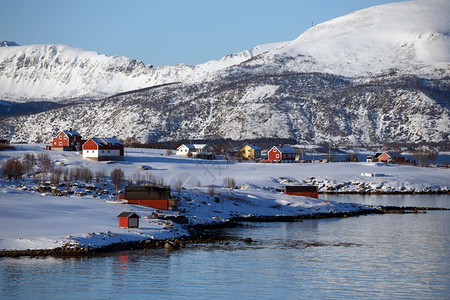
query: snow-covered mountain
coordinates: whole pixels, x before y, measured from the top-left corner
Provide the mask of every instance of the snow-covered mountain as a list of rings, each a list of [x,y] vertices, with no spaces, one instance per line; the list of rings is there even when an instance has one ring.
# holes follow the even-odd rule
[[[157,140],[222,138],[245,139],[268,137],[293,138],[304,142],[321,140],[359,144],[399,141],[408,142],[449,142],[450,106],[450,22],[448,18],[450,2],[445,0],[420,0],[379,6],[363,10],[317,25],[290,42],[270,44],[195,66],[180,65],[152,68],[139,62],[120,57],[108,57],[64,46],[37,45],[0,49],[0,96],[6,99],[49,99],[88,98],[97,99],[119,92],[144,88],[102,100],[70,105],[43,113],[6,119],[0,123],[0,129],[4,135],[10,135],[13,141],[47,141],[54,133],[67,128],[76,128],[86,137],[95,135],[116,136],[122,139],[136,137],[142,141]]]
[[[13,41],[9,41],[3,40],[4,41],[0,41],[0,47],[16,46],[20,46],[15,42]]]
[[[204,78],[208,78],[209,74],[233,65],[243,62],[264,51],[283,45],[283,42],[266,45],[258,46],[251,50],[226,56],[219,60],[209,62],[196,66],[181,65],[165,66],[154,68],[150,65],[145,65],[140,61],[124,57],[100,55],[96,52],[79,49],[63,45],[34,45],[15,47],[0,48],[0,99],[15,101],[33,101],[42,100],[63,101],[77,99],[92,99],[96,100],[122,92],[178,81],[191,82]]]

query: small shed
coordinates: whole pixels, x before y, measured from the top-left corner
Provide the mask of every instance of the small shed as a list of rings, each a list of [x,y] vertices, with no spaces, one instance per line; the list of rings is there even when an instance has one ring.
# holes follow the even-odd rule
[[[285,186],[284,193],[288,195],[304,196],[307,197],[318,198],[318,190],[317,186]]]
[[[133,212],[123,212],[116,217],[119,218],[119,227],[124,228],[138,228],[139,226],[139,222],[140,216]]]

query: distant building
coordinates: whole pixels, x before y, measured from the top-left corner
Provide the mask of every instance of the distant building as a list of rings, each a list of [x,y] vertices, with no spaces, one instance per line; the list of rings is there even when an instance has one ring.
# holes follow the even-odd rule
[[[373,159],[373,161],[379,162],[390,163],[404,163],[405,161],[404,157],[399,153],[397,152],[384,152],[380,153],[376,153],[376,154]]]
[[[83,158],[87,158],[100,161],[115,160],[124,160],[124,145],[116,138],[91,138],[83,144],[82,148],[83,150]]]
[[[267,152],[268,160],[274,162],[291,163],[295,162],[296,154],[295,150],[292,147],[284,145],[277,145],[279,146],[274,146]]]
[[[240,153],[242,157],[242,158],[252,160],[261,158],[261,148],[255,145],[249,144],[247,144],[240,149]]]
[[[69,130],[63,131],[59,133],[56,137],[54,137],[51,143],[51,149],[55,150],[70,151],[79,151],[81,150],[82,142],[82,137],[77,131],[70,129]]]
[[[214,153],[211,151],[210,147],[206,144],[183,144],[177,148],[177,150],[176,155],[181,156],[200,158],[207,159],[214,159],[215,157]]]

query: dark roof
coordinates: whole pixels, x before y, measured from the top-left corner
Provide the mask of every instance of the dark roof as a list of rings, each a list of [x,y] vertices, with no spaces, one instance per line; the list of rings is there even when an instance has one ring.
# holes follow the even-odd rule
[[[263,150],[261,148],[255,145],[251,144],[247,144],[249,147],[253,149],[258,151],[259,150]]]
[[[274,147],[278,149],[280,153],[285,154],[283,153],[289,154],[287,153],[296,154],[295,150],[291,147],[286,145],[280,145],[272,147],[273,149]]]
[[[117,216],[118,218],[120,217],[133,218],[131,217],[136,218],[140,218],[140,216],[133,212],[123,212]]]
[[[288,192],[318,192],[318,190],[317,186],[285,186],[285,191]]]
[[[69,137],[72,136],[78,136],[82,137],[81,136],[76,130],[66,130],[62,132],[64,133],[64,134]]]
[[[115,146],[123,146],[123,144],[116,138],[91,138],[92,141],[99,146],[106,146],[110,145]]]

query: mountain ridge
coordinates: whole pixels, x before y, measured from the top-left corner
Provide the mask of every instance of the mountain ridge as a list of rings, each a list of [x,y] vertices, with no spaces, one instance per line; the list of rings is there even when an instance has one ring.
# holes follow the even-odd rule
[[[142,142],[190,139],[213,139],[228,138],[240,140],[269,137],[294,139],[302,142],[331,141],[335,143],[364,144],[391,142],[434,142],[449,143],[450,53],[449,21],[445,12],[450,10],[450,3],[439,0],[423,1],[419,0],[373,7],[322,23],[308,30],[293,41],[263,45],[196,66],[179,65],[148,68],[137,61],[130,67],[130,59],[116,58],[121,64],[108,65],[110,58],[106,57],[104,78],[129,80],[134,79],[144,85],[127,85],[132,91],[126,90],[104,93],[94,101],[83,102],[38,114],[4,119],[0,123],[0,132],[14,141],[47,141],[57,132],[66,128],[76,128],[85,136],[114,136],[124,139],[132,137]],[[1,73],[5,70],[0,51],[0,84],[4,84]],[[404,16],[404,11],[423,15],[409,17]],[[391,29],[394,24],[399,24],[395,30]]]

